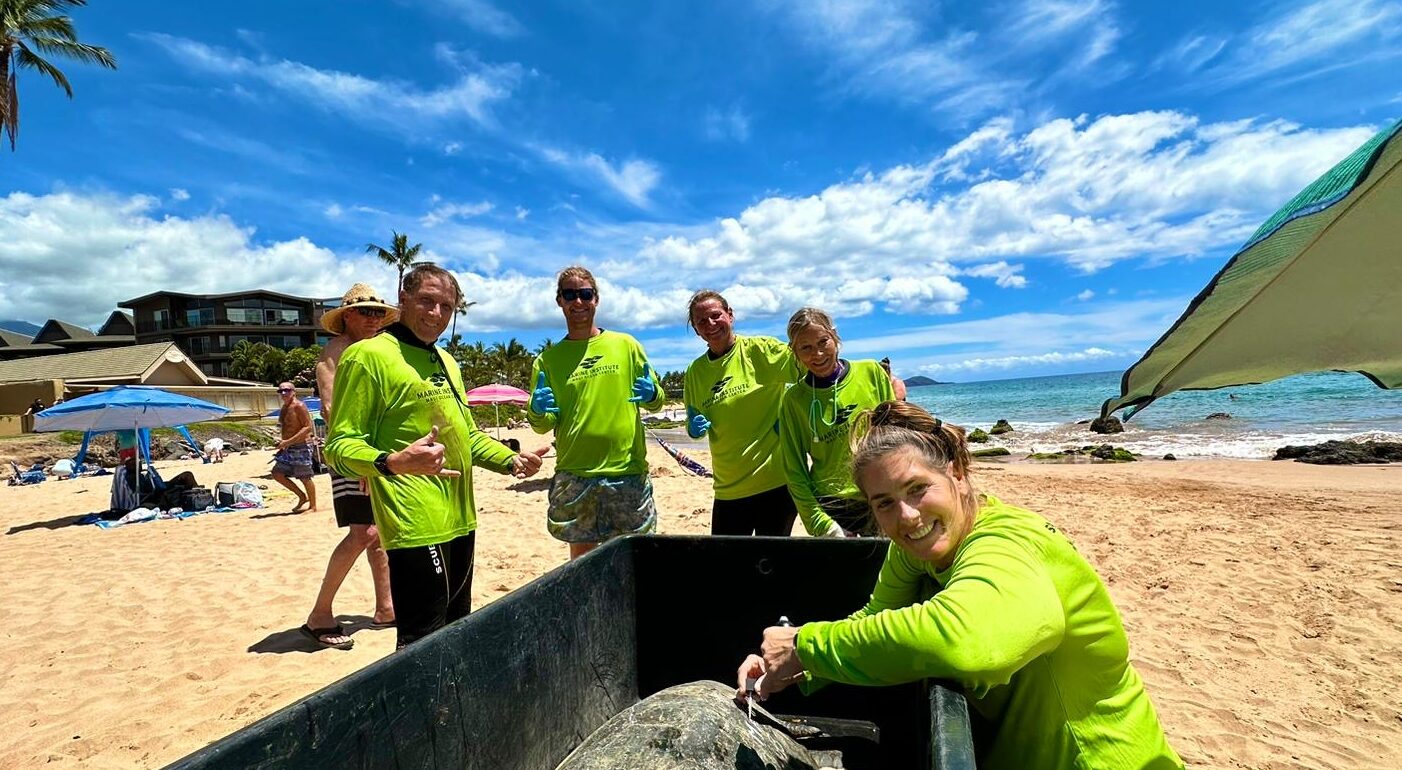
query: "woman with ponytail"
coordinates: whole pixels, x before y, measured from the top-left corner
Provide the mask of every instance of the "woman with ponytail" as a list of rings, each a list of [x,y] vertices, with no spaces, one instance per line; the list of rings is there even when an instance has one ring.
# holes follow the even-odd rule
[[[890,686],[931,677],[961,684],[972,708],[991,729],[974,731],[980,768],[1181,768],[1183,764],[1167,742],[1142,681],[1129,661],[1127,638],[1118,613],[1098,575],[1064,535],[1039,515],[1004,503],[974,489],[964,432],[909,403],[889,401],[863,416],[853,431],[852,473],[880,529],[892,541],[868,604],[847,619],[765,629],[760,655],[749,655],[738,672],[740,698],[747,677],[760,677],[761,699],[797,681],[806,693],[826,682]]]

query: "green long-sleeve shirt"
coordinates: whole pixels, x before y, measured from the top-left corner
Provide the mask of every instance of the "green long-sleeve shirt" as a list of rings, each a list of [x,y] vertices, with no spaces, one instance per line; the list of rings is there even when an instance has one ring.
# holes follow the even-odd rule
[[[851,453],[849,443],[851,423],[857,412],[873,408],[882,402],[894,399],[890,378],[877,362],[869,360],[850,361],[848,372],[840,381],[828,388],[816,388],[802,379],[786,392],[780,411],[780,443],[789,490],[807,532],[812,535],[823,535],[833,523],[817,501],[821,497],[862,499],[850,469]]]
[[[820,680],[866,685],[888,685],[930,678],[953,680],[964,686],[972,707],[995,726],[991,743],[979,755],[980,768],[1182,768],[1182,762],[1169,746],[1142,681],[1128,659],[1128,641],[1115,606],[1097,574],[1065,536],[1039,516],[986,496],[974,525],[946,571],[915,559],[891,543],[868,605],[846,620],[805,624],[796,639],[797,652],[806,669],[806,691]]]
[[[782,459],[779,454],[778,418],[780,405],[787,388],[800,377],[800,371],[790,347],[774,337],[737,335],[733,346],[721,358],[713,359],[706,352],[689,364],[684,379],[684,401],[689,410],[702,414],[712,423],[707,435],[712,456],[715,498],[722,500],[735,500],[777,488],[787,483]]]
[[[665,399],[657,373],[651,374],[658,393],[652,402],[641,404],[632,403],[634,380],[643,374],[647,359],[641,344],[629,335],[605,330],[586,340],[563,339],[537,356],[531,372],[530,387],[535,388],[542,370],[555,397],[559,413],[539,414],[528,408],[527,419],[538,434],[555,430],[557,454],[556,469],[584,477],[594,477],[644,474],[648,470],[644,429],[639,417],[639,406],[655,412]]]
[[[384,549],[394,549],[439,544],[476,530],[471,468],[474,464],[502,473],[510,472],[515,453],[479,430],[459,396],[465,392],[457,364],[436,347],[422,343],[405,327],[397,323],[375,337],[350,345],[339,360],[334,384],[335,402],[324,453],[331,466],[344,476],[368,479],[376,524]],[[439,429],[438,439],[445,448],[444,467],[460,471],[460,477],[412,475],[381,476],[372,463],[383,452],[395,452],[428,434],[435,424]]]

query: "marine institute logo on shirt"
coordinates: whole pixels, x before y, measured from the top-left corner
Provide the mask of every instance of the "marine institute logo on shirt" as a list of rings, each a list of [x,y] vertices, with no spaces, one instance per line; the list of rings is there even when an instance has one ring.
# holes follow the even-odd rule
[[[711,396],[703,403],[702,408],[708,408],[716,404],[747,393],[754,386],[750,383],[744,382],[732,385],[733,376],[727,375],[716,381],[711,388]]]
[[[594,355],[582,359],[570,375],[567,381],[571,383],[594,377],[618,373],[621,369],[618,364],[603,363],[604,355]]]

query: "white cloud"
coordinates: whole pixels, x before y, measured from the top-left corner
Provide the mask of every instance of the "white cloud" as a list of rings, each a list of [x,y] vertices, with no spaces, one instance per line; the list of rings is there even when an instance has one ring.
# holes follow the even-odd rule
[[[344,214],[344,209],[338,203],[332,203],[324,208],[323,212],[325,216],[331,219],[338,219]]]
[[[1017,367],[1025,367],[1035,365],[1053,365],[1121,358],[1131,354],[1124,351],[1114,351],[1092,347],[1083,350],[1066,352],[1056,351],[1037,354],[984,358],[971,358],[956,362],[937,364],[929,364],[919,367],[920,372],[930,374],[956,372],[983,372],[991,370],[1007,370]]]
[[[513,38],[524,34],[525,28],[516,18],[486,0],[435,0],[425,6],[451,13],[477,31],[503,38]]]
[[[190,193],[186,190],[182,188],[172,188],[169,192],[171,199],[175,201],[186,201],[190,199]]]
[[[443,145],[442,151],[445,156],[454,156],[461,152],[463,145],[461,142],[453,141]]]
[[[530,210],[520,206],[515,206],[515,216],[518,221],[523,221],[530,215]]]
[[[1015,20],[1007,29],[1004,37],[1016,43],[1018,56],[1026,56],[1029,52],[1054,48],[1070,48],[1064,72],[1069,73],[1084,70],[1112,53],[1121,35],[1114,13],[1115,9],[1113,3],[1097,0],[1078,2],[1067,0],[1024,0],[1011,14]]]
[[[631,159],[615,165],[597,153],[574,153],[553,147],[541,147],[538,152],[548,161],[578,177],[602,183],[608,188],[638,207],[645,208],[650,205],[649,195],[660,181],[662,172],[651,161]]]
[[[1017,94],[1019,83],[984,66],[980,53],[983,43],[974,32],[958,29],[941,30],[943,34],[930,34],[922,17],[927,11],[919,4],[902,0],[775,0],[770,4],[778,8],[807,44],[829,59],[834,76],[844,81],[844,91],[851,96],[875,93],[909,103],[932,104],[942,111],[965,117],[980,114],[1008,103]]]
[[[1373,134],[1370,127],[1310,130],[1280,121],[1201,124],[1192,116],[1174,112],[1148,112],[1129,115],[1053,120],[1017,136],[1006,121],[996,121],[923,166],[901,166],[839,184],[807,197],[770,197],[718,222],[705,235],[664,237],[649,243],[641,253],[654,264],[735,275],[746,284],[788,279],[802,285],[829,286],[851,277],[898,276],[914,271],[953,277],[956,263],[1004,262],[1013,258],[1056,257],[1087,273],[1125,259],[1191,256],[1241,244],[1265,216]],[[952,167],[960,169],[948,185],[937,182]],[[997,274],[1004,267],[967,268]]]
[[[492,203],[485,201],[474,203],[457,203],[443,200],[436,195],[429,201],[434,207],[419,219],[420,223],[427,227],[434,227],[447,221],[455,219],[476,217],[491,211],[495,207]]]
[[[1173,53],[1188,65],[1214,61],[1214,65],[1204,72],[1206,82],[1217,85],[1233,85],[1264,77],[1291,74],[1306,76],[1382,58],[1395,58],[1398,54],[1394,44],[1402,35],[1402,5],[1388,0],[1315,0],[1280,5],[1278,13],[1253,27],[1235,39],[1220,45],[1207,39],[1201,46],[1193,47],[1194,35],[1177,45]],[[1219,58],[1215,49],[1224,48]]]
[[[1095,297],[1095,292],[1090,289],[1085,289],[1076,295],[1076,300],[1083,302],[1089,301]]]
[[[17,192],[0,199],[0,294],[16,312],[33,319],[57,318],[88,326],[100,323],[121,301],[161,289],[211,293],[265,288],[303,296],[338,296],[353,282],[367,280],[379,286],[392,286],[393,274],[388,267],[364,257],[339,255],[304,238],[259,242],[253,228],[240,227],[223,214],[186,218],[162,214],[158,199],[148,196],[83,195],[67,192],[36,196]]]
[[[964,270],[964,274],[974,277],[994,278],[997,286],[1001,288],[1025,288],[1027,284],[1027,278],[1019,273],[1023,270],[1023,265],[1011,265],[1004,261],[999,261],[980,265]]]
[[[509,97],[521,80],[522,70],[518,64],[480,65],[473,71],[461,72],[456,81],[446,86],[425,90],[413,84],[394,80],[379,80],[345,72],[318,69],[299,62],[266,58],[252,59],[189,39],[158,33],[149,33],[139,36],[154,43],[186,67],[232,79],[238,78],[258,80],[294,99],[308,102],[326,110],[357,121],[367,121],[400,133],[414,131],[414,122],[466,119],[481,125],[492,125],[491,106]]]
[[[738,107],[732,107],[728,110],[722,110],[712,107],[707,110],[704,120],[704,134],[707,139],[713,141],[724,141],[731,140],[742,143],[748,141],[750,134],[750,118]]]

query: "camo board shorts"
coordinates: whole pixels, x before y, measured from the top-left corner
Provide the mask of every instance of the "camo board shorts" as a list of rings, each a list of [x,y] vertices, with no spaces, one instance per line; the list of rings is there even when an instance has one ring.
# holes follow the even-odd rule
[[[600,543],[615,537],[632,534],[650,534],[656,530],[656,513],[651,482],[648,474],[605,477],[583,477],[557,470],[550,484],[547,527],[550,534],[557,539],[571,543]]]

